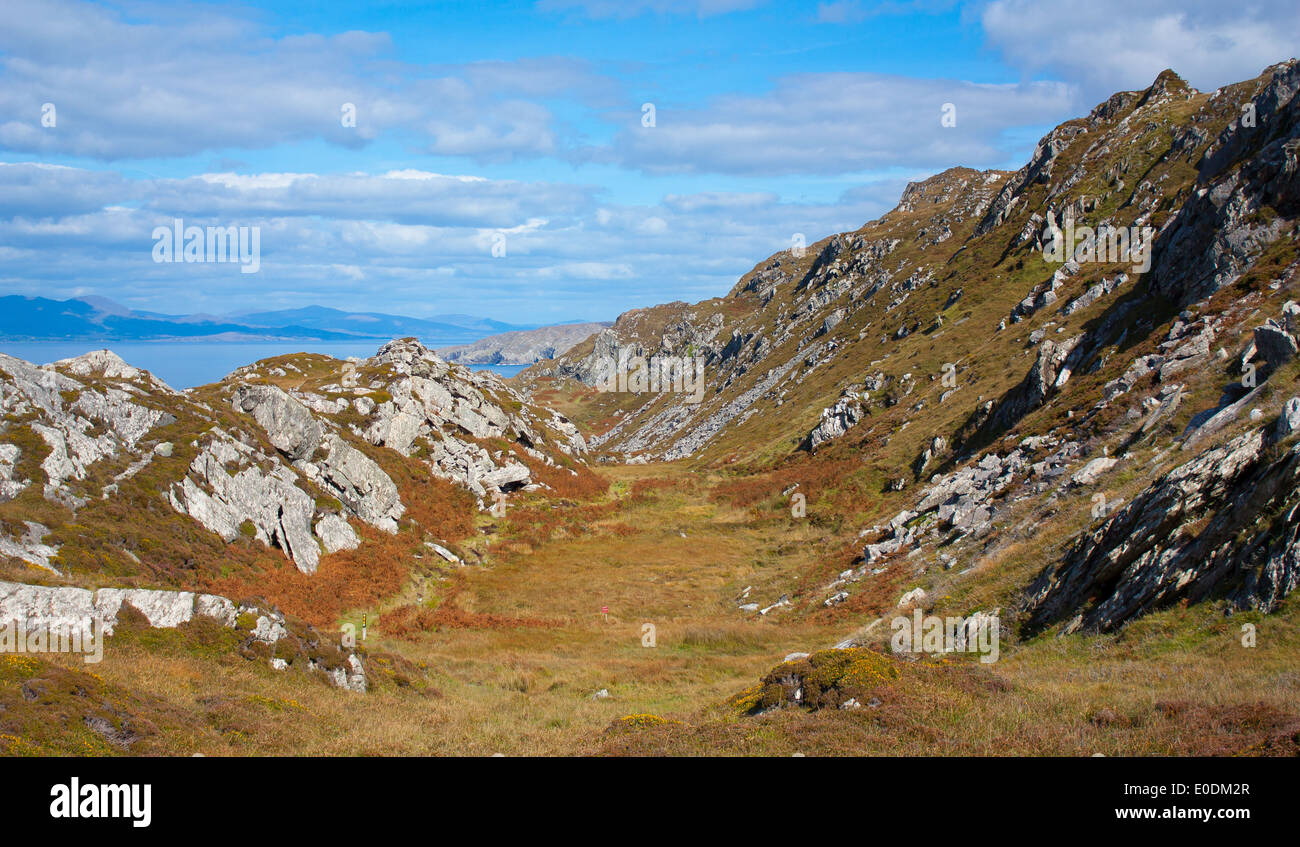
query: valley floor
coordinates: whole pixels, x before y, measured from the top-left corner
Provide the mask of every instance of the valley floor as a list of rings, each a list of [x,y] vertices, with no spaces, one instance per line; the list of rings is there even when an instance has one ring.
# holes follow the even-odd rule
[[[403,755],[743,754],[748,755],[1042,755],[1295,754],[1300,751],[1300,640],[1294,601],[1274,615],[1224,615],[1212,602],[1151,614],[1114,635],[1058,638],[1052,631],[1023,644],[1004,632],[999,662],[982,665],[970,657],[895,663],[899,674],[879,684],[868,706],[857,710],[785,708],[762,716],[745,716],[728,701],[756,683],[788,653],[828,648],[875,618],[849,608],[793,604],[759,615],[738,609],[743,591],[764,607],[798,591],[801,581],[839,553],[842,535],[809,519],[777,519],[734,507],[712,496],[717,479],[672,464],[601,468],[613,484],[604,502],[539,507],[499,521],[481,517],[483,564],[440,570],[421,560],[403,594],[374,608],[351,610],[345,620],[369,625],[363,648],[374,687],[365,696],[338,690],[309,675],[245,659],[222,643],[226,635],[193,623],[172,631],[125,628],[108,641],[103,663],[89,666],[67,656],[0,656],[0,713],[15,732],[0,733],[0,751],[8,754]],[[999,559],[1000,573],[971,574],[994,594],[1038,569],[1042,559]],[[886,610],[910,584],[882,583],[879,609]],[[891,612],[874,632],[886,650]],[[1241,643],[1246,623],[1256,626],[1256,647]],[[418,611],[444,606],[436,623]]]

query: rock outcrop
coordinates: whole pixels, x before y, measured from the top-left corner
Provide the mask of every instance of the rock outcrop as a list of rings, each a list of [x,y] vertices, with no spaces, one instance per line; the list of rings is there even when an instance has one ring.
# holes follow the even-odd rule
[[[59,363],[70,372],[99,378],[87,383],[59,371],[53,366],[40,367],[0,353],[0,410],[12,424],[26,424],[45,444],[49,451],[40,465],[46,477],[44,488],[46,498],[75,505],[77,501],[66,483],[87,478],[87,469],[100,460],[125,454],[140,455],[136,445],[152,428],[173,419],[167,412],[138,402],[138,395],[149,391],[168,396],[172,391],[143,372],[125,365],[117,357],[102,351]]]
[[[1195,601],[1218,595],[1226,596],[1235,609],[1256,608],[1269,612],[1300,582],[1300,444],[1274,455],[1268,430],[1261,427],[1245,433],[1223,445],[1208,450],[1163,476],[1095,529],[1086,532],[1060,563],[1046,568],[1028,590],[1025,605],[1030,633],[1064,620],[1062,632],[1113,630],[1136,616],[1183,599]]]
[[[298,477],[290,467],[238,441],[220,429],[216,429],[190,466],[190,474],[171,487],[168,498],[174,510],[190,516],[227,542],[232,542],[250,525],[252,536],[264,544],[279,546],[303,573],[314,573],[319,562],[320,550],[312,533],[311,521],[316,509],[314,499],[297,485]],[[269,473],[262,469],[268,465],[274,468]]]
[[[531,482],[531,473],[526,464],[504,455],[494,455],[476,441],[510,436],[543,462],[555,464],[541,449],[548,447],[570,455],[580,455],[587,449],[584,439],[568,421],[552,412],[535,409],[495,374],[455,370],[414,339],[403,339],[386,344],[369,363],[391,367],[394,377],[379,384],[390,397],[366,411],[366,423],[356,431],[372,444],[390,447],[407,456],[423,452],[431,472],[464,486],[481,498],[523,487]]]
[[[1251,265],[1265,247],[1283,235],[1290,219],[1300,210],[1300,163],[1296,137],[1300,137],[1300,63],[1293,59],[1268,69],[1262,86],[1197,160],[1196,188],[1157,241],[1153,255],[1154,288],[1179,304],[1188,304],[1207,297],[1237,279]],[[1238,117],[1247,111],[1254,114],[1249,122]],[[1277,216],[1260,213],[1270,208]]]
[[[186,466],[167,462],[158,487],[167,504],[230,544],[243,536],[281,550],[305,574],[315,573],[322,555],[356,548],[361,542],[352,520],[394,534],[407,512],[397,485],[372,454],[372,447],[390,447],[429,472],[466,487],[484,500],[534,484],[526,459],[549,465],[581,455],[587,445],[575,427],[563,416],[530,403],[494,375],[451,366],[412,338],[386,343],[371,359],[339,362],[322,357],[296,364],[291,360],[239,369],[214,389],[179,393],[106,350],[42,366],[0,355],[0,503],[18,497],[35,484],[45,498],[76,512],[90,502],[115,498],[123,482],[160,459],[172,458],[178,445],[157,435],[159,429],[183,419],[189,460]],[[44,540],[53,529],[30,521],[26,527],[0,527],[0,553],[55,572],[58,548]],[[107,461],[122,469],[105,485],[92,469]],[[514,442],[518,451],[490,450],[479,442],[493,439]],[[42,480],[31,478],[29,453],[38,455]]]
[[[88,589],[0,582],[0,628],[13,626],[26,633],[55,633],[85,646],[87,641],[114,635],[124,607],[130,606],[144,617],[151,628],[173,629],[200,617],[206,617],[225,627],[245,632],[247,642],[275,645],[282,639],[295,637],[278,611],[239,605],[219,595],[164,590],[105,588],[94,591]],[[322,672],[328,681],[340,688],[365,693],[368,685],[363,665],[355,653],[340,653],[337,663],[328,664],[315,656],[306,663],[310,670]]]
[[[839,399],[834,405],[823,410],[821,420],[806,437],[803,444],[804,448],[813,451],[825,443],[842,436],[862,418],[864,413],[861,403],[853,396],[846,396]]]

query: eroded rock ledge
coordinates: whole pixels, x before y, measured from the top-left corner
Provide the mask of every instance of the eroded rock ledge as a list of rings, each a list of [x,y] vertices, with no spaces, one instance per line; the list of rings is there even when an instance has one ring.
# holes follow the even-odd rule
[[[1181,600],[1196,601],[1213,596],[1226,596],[1231,608],[1272,612],[1300,580],[1300,443],[1285,449],[1277,443],[1300,424],[1300,401],[1292,400],[1273,428],[1257,428],[1205,452],[1163,476],[1095,529],[1085,532],[1060,563],[1045,569],[1026,592],[1027,632],[1036,632],[1064,620],[1063,632],[1113,630],[1137,616]]]
[[[248,641],[275,646],[281,639],[294,638],[283,615],[277,611],[241,605],[219,595],[167,590],[101,588],[96,591],[68,586],[45,586],[0,581],[0,628],[16,624],[29,633],[37,631],[75,633],[82,638],[113,635],[125,605],[141,613],[152,628],[175,628],[198,617],[208,617],[226,627],[246,633]],[[331,683],[346,690],[365,692],[369,684],[361,660],[355,654],[340,651],[336,662],[329,662],[317,656],[307,659],[308,670],[323,672]],[[281,671],[289,666],[283,658],[271,658],[271,666]]]

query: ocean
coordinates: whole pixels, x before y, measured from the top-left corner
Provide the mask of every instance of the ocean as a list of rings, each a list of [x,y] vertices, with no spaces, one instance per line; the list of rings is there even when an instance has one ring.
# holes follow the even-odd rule
[[[341,359],[353,356],[363,358],[373,355],[384,342],[378,339],[361,342],[300,341],[268,342],[14,342],[0,339],[0,352],[38,364],[43,364],[80,355],[93,350],[108,348],[132,365],[149,371],[174,388],[183,389],[214,382],[240,367],[265,358],[299,352],[321,353]],[[523,370],[525,365],[470,365],[473,370],[491,370],[508,379]]]

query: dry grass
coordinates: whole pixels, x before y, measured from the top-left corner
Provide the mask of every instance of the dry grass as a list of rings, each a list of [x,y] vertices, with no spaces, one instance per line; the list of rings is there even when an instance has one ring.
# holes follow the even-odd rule
[[[631,535],[599,528],[546,541],[527,553],[498,549],[485,566],[456,569],[438,585],[437,597],[381,610],[363,647],[375,690],[363,696],[340,691],[301,671],[277,672],[190,631],[160,632],[149,640],[110,640],[104,663],[90,668],[65,656],[35,660],[0,691],[0,743],[8,753],[418,755],[679,754],[683,755],[1008,754],[1294,754],[1298,727],[1295,612],[1225,619],[1211,604],[1157,613],[1115,635],[1058,639],[1048,633],[1022,645],[1007,637],[995,666],[966,661],[899,663],[901,675],[870,689],[878,705],[854,711],[785,709],[761,717],[742,716],[727,703],[763,678],[788,651],[822,649],[889,605],[894,587],[868,612],[805,614],[799,603],[760,619],[738,611],[736,597],[747,586],[766,603],[817,565],[820,531],[806,521],[776,522],[715,501],[713,483],[671,466],[606,469],[613,493],[605,523],[636,529]],[[405,576],[360,559],[327,558],[318,577],[323,595],[312,594],[291,569],[256,580],[286,608],[318,609],[317,621],[381,606]],[[1001,549],[967,587],[956,583],[936,600],[937,613],[1000,602],[1037,567],[1045,550],[1027,540]],[[137,737],[122,745],[82,731],[106,698]],[[63,686],[54,706],[22,699],[23,684],[48,678]],[[1259,647],[1242,648],[1238,636],[1243,620],[1259,626]],[[416,539],[387,537],[395,552]],[[645,646],[646,624],[653,625],[654,647]],[[79,686],[93,695],[83,701],[70,693]]]

